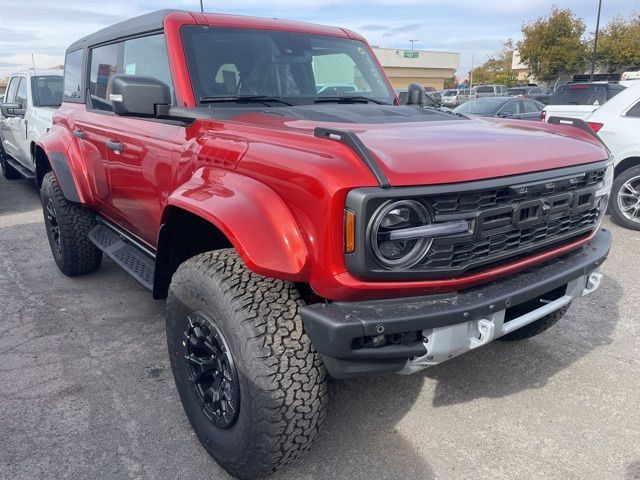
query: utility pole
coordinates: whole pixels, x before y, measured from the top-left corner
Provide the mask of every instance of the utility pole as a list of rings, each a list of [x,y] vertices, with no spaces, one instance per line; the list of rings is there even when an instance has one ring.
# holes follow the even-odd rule
[[[594,81],[594,75],[596,60],[598,40],[599,31],[599,27],[601,12],[602,0],[599,0],[596,28],[595,32],[593,52],[592,53],[591,67],[590,72],[590,81]]]
[[[414,39],[408,41],[411,42],[411,49],[413,52],[414,48],[414,43],[418,42],[418,40]]]
[[[202,13],[204,12],[203,1],[204,0],[200,0],[200,8]]]
[[[471,68],[469,76],[469,88],[471,94],[471,90],[473,83],[473,79],[474,61],[474,55],[472,55],[471,64]]]

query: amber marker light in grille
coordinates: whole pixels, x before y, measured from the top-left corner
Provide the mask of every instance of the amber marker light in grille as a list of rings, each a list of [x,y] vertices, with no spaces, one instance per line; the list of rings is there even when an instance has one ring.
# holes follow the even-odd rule
[[[355,213],[349,209],[345,209],[344,221],[345,235],[344,239],[345,243],[345,253],[353,253],[355,249]]]

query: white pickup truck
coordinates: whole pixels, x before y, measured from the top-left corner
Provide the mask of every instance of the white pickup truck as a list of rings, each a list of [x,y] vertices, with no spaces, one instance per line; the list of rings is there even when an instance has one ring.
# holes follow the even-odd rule
[[[614,83],[592,82],[590,83],[571,83],[559,86],[551,97],[548,104],[541,113],[541,118],[546,121],[552,117],[563,117],[580,119],[584,119],[626,87]]]
[[[35,166],[33,155],[35,144],[39,137],[48,131],[52,123],[52,113],[61,105],[63,86],[62,70],[30,70],[14,74],[10,78],[4,100],[0,105],[0,164],[4,178],[13,179],[23,176],[28,178],[34,176]]]

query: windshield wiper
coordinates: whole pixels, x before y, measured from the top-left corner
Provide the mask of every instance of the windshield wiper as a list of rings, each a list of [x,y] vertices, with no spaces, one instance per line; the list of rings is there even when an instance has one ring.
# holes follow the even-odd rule
[[[273,102],[283,104],[288,106],[292,106],[292,104],[285,101],[281,98],[264,95],[239,95],[235,96],[204,96],[199,99],[200,103],[228,103],[232,102],[243,103],[264,103]]]
[[[340,103],[347,103],[351,102],[356,103],[367,103],[369,102],[382,105],[392,105],[389,103],[372,98],[364,96],[327,96],[325,97],[316,97],[315,103],[331,103],[335,102]]]

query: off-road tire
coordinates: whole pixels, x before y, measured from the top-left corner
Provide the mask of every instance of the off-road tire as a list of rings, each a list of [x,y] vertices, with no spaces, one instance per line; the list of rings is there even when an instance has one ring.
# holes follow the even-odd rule
[[[225,249],[198,255],[184,262],[173,276],[167,300],[167,341],[174,378],[185,412],[199,440],[212,457],[232,475],[247,479],[260,478],[291,462],[305,452],[313,442],[324,419],[327,401],[327,374],[321,359],[304,331],[299,311],[304,302],[294,285],[288,282],[262,277],[248,270],[233,249]],[[188,318],[200,311],[210,318],[226,339],[237,373],[239,388],[239,412],[234,424],[224,429],[214,424],[204,411],[202,401],[189,377],[185,336],[190,327]]]
[[[618,202],[618,196],[624,184],[632,178],[640,176],[640,166],[635,166],[624,171],[615,178],[612,187],[611,198],[609,203],[610,207],[609,209],[612,215],[613,220],[619,225],[629,229],[640,231],[640,216],[638,218],[639,221],[636,222],[625,217],[621,211]]]
[[[0,168],[2,172],[4,178],[10,180],[21,178],[21,174],[13,167],[7,163],[7,155],[0,144]]]
[[[527,325],[498,338],[502,341],[517,341],[531,338],[547,330],[557,323],[564,315],[571,305],[569,304],[546,316]]]
[[[93,272],[101,265],[102,253],[90,240],[88,236],[89,232],[97,223],[93,213],[79,205],[68,201],[65,197],[53,172],[49,172],[44,176],[41,188],[41,200],[43,208],[45,228],[53,256],[58,267],[66,276],[75,276]],[[56,242],[55,235],[51,220],[48,216],[48,209],[51,205],[54,211],[59,234],[59,242]]]

